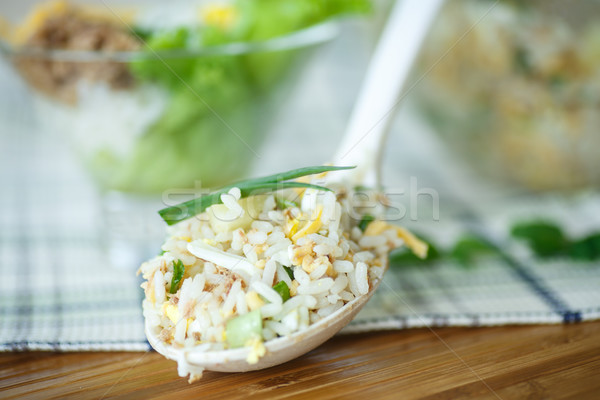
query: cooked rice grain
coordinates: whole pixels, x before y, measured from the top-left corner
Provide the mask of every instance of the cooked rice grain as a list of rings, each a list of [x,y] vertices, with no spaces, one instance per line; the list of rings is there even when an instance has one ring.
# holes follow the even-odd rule
[[[250,212],[243,209],[240,189],[233,188],[221,196],[223,206],[211,207],[198,217],[183,221],[169,228],[169,237],[163,245],[164,254],[143,264],[140,269],[145,279],[144,315],[151,329],[167,343],[198,349],[215,350],[226,349],[225,324],[232,318],[246,314],[251,310],[259,310],[263,320],[262,338],[266,340],[294,333],[334,313],[349,302],[368,293],[374,281],[382,277],[384,270],[380,262],[394,246],[403,243],[393,227],[378,225],[380,235],[365,235],[343,211],[351,206],[361,206],[349,203],[353,196],[347,195],[338,200],[333,192],[321,192],[310,189],[305,190],[299,206],[277,211],[274,195],[263,196],[260,217],[243,226],[218,223],[218,230],[212,225],[209,214],[217,209],[225,218]],[[173,263],[180,259],[185,267],[185,276],[175,294],[169,293],[173,278]],[[289,287],[291,296],[286,302],[272,286],[283,281]],[[294,191],[281,191],[278,195],[286,196]],[[286,268],[293,274],[291,278]]]

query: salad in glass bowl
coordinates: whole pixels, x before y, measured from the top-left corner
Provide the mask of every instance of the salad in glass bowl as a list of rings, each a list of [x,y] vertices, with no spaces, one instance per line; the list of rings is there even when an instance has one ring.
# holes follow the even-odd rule
[[[420,70],[426,75],[419,91],[420,104],[447,144],[475,169],[509,184],[535,191],[566,191],[600,186],[600,159],[598,155],[600,111],[600,1],[567,2],[558,0],[503,1],[448,1],[424,45]]]
[[[337,34],[337,16],[369,12],[370,0],[205,0],[199,1],[81,0],[76,2],[54,1],[4,2],[0,4],[0,51],[27,84],[36,115],[45,133],[55,132],[58,139],[66,139],[100,190],[99,235],[110,265],[120,268],[134,268],[142,258],[149,258],[163,238],[164,230],[154,210],[164,205],[164,197],[175,191],[187,196],[198,189],[219,186],[244,177],[257,157],[270,124],[311,51]]]
[[[38,117],[45,127],[64,134],[101,189],[140,194],[156,194],[171,188],[184,188],[199,180],[205,188],[221,184],[243,176],[253,158],[275,112],[275,106],[292,73],[306,58],[306,51],[332,38],[337,33],[331,19],[342,14],[366,12],[369,8],[368,0],[351,1],[329,0],[233,0],[213,1],[144,2],[94,3],[56,1],[39,3],[23,19],[25,4],[3,4],[0,9],[3,16],[1,49],[30,87]]]

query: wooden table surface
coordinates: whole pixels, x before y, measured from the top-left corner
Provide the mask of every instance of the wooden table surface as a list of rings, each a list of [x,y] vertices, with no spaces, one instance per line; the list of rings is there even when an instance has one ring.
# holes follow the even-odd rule
[[[518,399],[600,399],[600,321],[572,325],[513,327],[420,329],[384,332],[336,337],[303,357],[283,365],[261,371],[237,374],[206,372],[202,380],[192,385],[177,376],[175,364],[154,352],[140,353],[53,353],[36,352],[0,354],[0,398],[75,398],[80,399],[125,398],[129,399],[166,398],[188,399],[195,398],[310,398],[314,399],[343,398],[349,399],[410,398],[458,399],[465,398]]]

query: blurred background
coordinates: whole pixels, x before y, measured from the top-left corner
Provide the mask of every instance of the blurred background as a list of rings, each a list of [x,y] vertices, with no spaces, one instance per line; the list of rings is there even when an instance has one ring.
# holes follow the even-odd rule
[[[142,259],[155,253],[164,234],[164,226],[155,212],[169,200],[178,202],[193,195],[194,190],[219,186],[248,176],[328,161],[341,135],[387,5],[373,7],[368,0],[320,2],[297,0],[282,5],[275,1],[247,1],[229,2],[181,1],[167,5],[153,1],[27,2],[3,4],[2,112],[7,165],[23,162],[29,179],[51,187],[44,190],[44,198],[66,190],[64,202],[95,210],[96,217],[87,212],[71,213],[59,222],[96,218],[97,232],[112,262],[131,269]],[[86,200],[76,201],[67,191],[91,191]],[[61,163],[67,163],[63,170],[52,171]],[[75,185],[69,180],[72,176],[81,181]],[[6,178],[23,182],[23,176]],[[15,191],[15,201],[24,195]],[[39,148],[39,156],[29,156]]]
[[[141,261],[157,253],[165,230],[156,210],[191,197],[201,188],[214,187],[239,179],[328,162],[341,141],[370,57],[393,0],[285,0],[177,1],[167,2],[112,0],[53,2],[27,0],[0,4],[0,184],[0,257],[2,261],[3,311],[19,304],[64,306],[66,299],[91,303],[118,299],[122,320],[114,319],[115,310],[106,313],[112,324],[86,335],[102,337],[130,321],[136,334],[131,343],[144,343],[134,271]],[[396,109],[384,158],[384,180],[393,203],[407,211],[397,221],[436,243],[440,255],[459,255],[450,265],[469,260],[486,248],[478,240],[462,240],[464,233],[483,231],[512,254],[564,260],[591,285],[599,279],[588,275],[600,256],[600,132],[600,1],[448,0],[436,19]],[[532,247],[511,239],[515,223],[542,221],[524,232]],[[17,326],[2,337],[22,337],[25,328]],[[10,294],[21,290],[25,281],[29,289],[18,299]],[[562,263],[549,270],[559,277]],[[39,290],[48,297],[30,296]]]
[[[164,230],[155,210],[190,197],[200,189],[218,186],[238,179],[328,161],[342,137],[373,48],[392,0],[314,1],[179,1],[167,6],[157,1],[92,1],[42,1],[4,2],[1,8],[2,62],[0,69],[4,200],[7,219],[18,226],[26,216],[32,221],[45,221],[52,238],[63,228],[69,237],[88,237],[92,231],[112,264],[130,268],[157,249]],[[384,160],[385,185],[407,195],[397,200],[414,215],[403,224],[438,222],[435,200],[422,195],[419,202],[410,202],[411,178],[419,178],[411,193],[417,197],[419,188],[441,194],[441,211],[466,201],[480,207],[515,197],[570,199],[594,194],[600,182],[599,126],[600,90],[600,1],[584,1],[571,6],[559,1],[472,1],[447,1],[424,44],[419,61],[398,103]]]

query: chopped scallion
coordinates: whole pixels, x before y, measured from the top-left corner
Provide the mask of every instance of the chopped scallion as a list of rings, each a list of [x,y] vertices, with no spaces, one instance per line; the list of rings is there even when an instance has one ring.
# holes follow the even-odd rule
[[[178,289],[180,283],[183,277],[185,271],[185,267],[182,262],[182,261],[178,259],[178,260],[173,263],[173,276],[169,292],[172,294],[176,293]]]
[[[291,188],[309,188],[326,191],[331,191],[329,188],[317,185],[289,180],[305,176],[331,171],[351,169],[356,167],[317,166],[297,169],[277,174],[259,178],[241,181],[227,186],[209,194],[201,195],[197,198],[160,210],[159,214],[168,225],[172,225],[201,213],[212,205],[221,203],[220,196],[234,187],[238,187],[241,193],[241,197],[245,197]]]
[[[284,303],[286,301],[290,298],[290,291],[288,286],[285,281],[281,281],[279,282],[273,286],[273,288],[281,297]]]
[[[299,206],[296,202],[277,196],[276,195],[275,201],[276,199],[277,208],[283,210],[293,207],[299,207]]]

